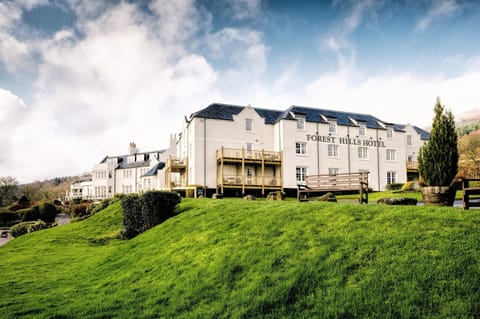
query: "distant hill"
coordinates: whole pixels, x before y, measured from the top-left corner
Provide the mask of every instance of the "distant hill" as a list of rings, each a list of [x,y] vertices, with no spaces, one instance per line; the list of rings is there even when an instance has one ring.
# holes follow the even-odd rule
[[[458,126],[461,126],[476,122],[480,122],[480,109],[474,109],[469,111],[455,116],[456,120]]]

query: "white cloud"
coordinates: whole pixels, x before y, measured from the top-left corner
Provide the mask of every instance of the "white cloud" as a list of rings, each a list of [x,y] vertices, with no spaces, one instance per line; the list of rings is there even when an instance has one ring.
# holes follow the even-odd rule
[[[256,18],[261,14],[261,0],[229,0],[227,2],[232,12],[232,15],[234,19],[240,20]]]
[[[0,129],[1,127],[0,142],[1,147],[0,156],[0,176],[9,175],[7,169],[15,169],[11,160],[13,150],[13,146],[19,146],[14,144],[12,138],[16,133],[19,127],[27,115],[27,111],[22,100],[9,91],[0,89]]]
[[[390,73],[371,76],[364,78],[357,85],[350,80],[359,76],[352,71],[342,70],[338,72],[322,76],[310,84],[306,90],[305,99],[313,105],[321,107],[329,106],[346,111],[352,111],[371,114],[387,122],[404,123],[409,122],[416,125],[429,126],[433,115],[433,108],[436,97],[440,96],[442,102],[456,114],[459,114],[473,108],[478,108],[480,105],[475,105],[476,101],[480,101],[480,93],[475,87],[475,83],[480,80],[480,73],[465,74],[454,78],[434,77],[423,77],[413,73]]]
[[[435,0],[431,2],[431,6],[425,16],[422,17],[417,23],[415,29],[420,32],[423,32],[430,27],[431,24],[443,19],[450,17],[454,15],[459,12],[462,8],[456,0]]]
[[[189,51],[185,46],[180,52],[168,45],[171,38],[159,37],[151,21],[142,19],[142,13],[133,5],[121,4],[111,8],[95,19],[82,21],[82,37],[78,38],[72,31],[62,30],[40,46],[41,57],[30,116],[9,140],[15,147],[13,154],[8,160],[16,165],[18,178],[23,181],[38,178],[75,174],[88,170],[105,155],[124,153],[128,142],[135,141],[142,150],[154,150],[167,146],[169,134],[180,131],[183,116],[192,112],[192,106],[200,107],[220,98],[215,86],[218,75],[205,58]],[[189,30],[183,30],[176,20],[168,20],[161,31],[173,29],[176,35],[193,33],[192,26],[184,26]],[[36,165],[31,165],[30,159],[35,153]],[[181,42],[176,44],[175,48],[182,46]]]

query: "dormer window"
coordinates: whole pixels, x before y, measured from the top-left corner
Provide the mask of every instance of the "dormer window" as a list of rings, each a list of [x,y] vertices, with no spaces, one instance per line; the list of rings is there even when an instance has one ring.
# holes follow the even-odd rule
[[[366,124],[364,123],[359,123],[358,134],[360,136],[366,136]]]
[[[388,128],[387,126],[387,138],[392,139],[393,139],[394,135],[394,132],[393,127],[389,126]]]
[[[303,130],[301,131],[305,130],[305,117],[303,116],[298,116],[296,117],[297,125],[297,130]]]
[[[337,131],[337,124],[335,120],[330,120],[328,121],[329,127],[329,133],[336,133]]]
[[[247,119],[249,118],[245,119],[245,131],[249,132],[253,132],[253,119]]]

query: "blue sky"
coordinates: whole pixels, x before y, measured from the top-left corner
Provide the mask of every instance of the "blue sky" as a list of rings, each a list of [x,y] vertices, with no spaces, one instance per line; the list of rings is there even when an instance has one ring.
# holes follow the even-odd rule
[[[125,153],[129,142],[134,141],[141,150],[157,150],[167,146],[169,134],[181,131],[184,117],[214,102],[230,103],[283,110],[292,104],[373,114],[386,122],[410,123],[424,127],[430,125],[436,96],[460,119],[464,113],[480,109],[480,3],[476,1],[442,0],[404,1],[272,1],[250,0],[201,1],[185,0],[172,1],[156,0],[128,1],[62,0],[0,0],[0,146],[0,176],[11,175],[22,181],[77,174],[88,171],[105,156]]]

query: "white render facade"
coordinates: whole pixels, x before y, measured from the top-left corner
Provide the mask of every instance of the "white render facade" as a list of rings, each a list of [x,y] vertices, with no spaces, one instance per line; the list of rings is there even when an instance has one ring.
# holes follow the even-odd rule
[[[134,143],[130,143],[128,155],[107,156],[98,164],[94,166],[92,173],[92,186],[93,194],[92,199],[96,200],[113,197],[115,194],[124,193],[122,194],[141,193],[149,190],[160,189],[165,189],[165,173],[164,169],[166,158],[175,153],[176,135],[170,135],[170,147],[164,150],[156,151],[140,152]]]
[[[177,175],[175,185],[179,189],[193,185],[221,193],[232,188],[242,195],[252,190],[263,195],[270,190],[287,190],[296,189],[298,184],[303,182],[306,175],[330,174],[369,171],[369,187],[377,191],[386,189],[387,184],[407,182],[407,161],[415,162],[418,151],[428,137],[428,133],[412,125],[402,125],[384,122],[370,115],[294,106],[284,111],[269,110],[242,106],[219,104],[212,104],[187,118],[177,144],[177,160],[184,164],[178,170],[170,170],[167,162],[167,173],[175,171]]]

